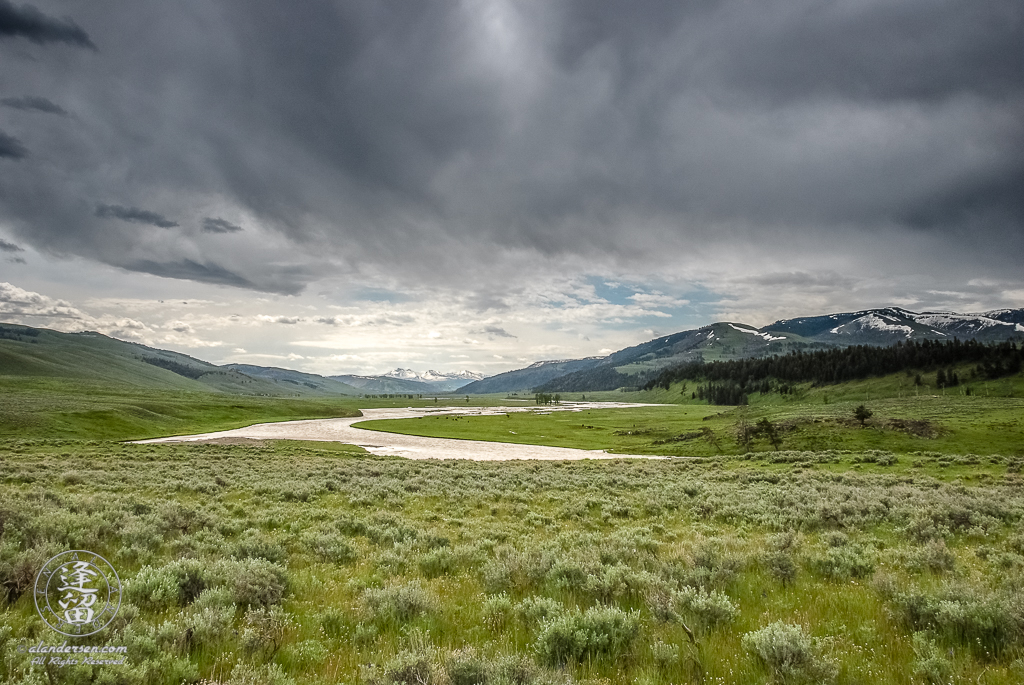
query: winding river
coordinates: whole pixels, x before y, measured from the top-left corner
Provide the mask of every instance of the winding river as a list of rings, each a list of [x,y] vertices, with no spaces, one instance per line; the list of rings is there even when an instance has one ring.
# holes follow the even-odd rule
[[[410,418],[433,415],[456,414],[461,416],[490,415],[531,411],[542,413],[561,411],[578,412],[583,410],[655,406],[647,404],[577,402],[547,407],[423,407],[363,409],[361,417],[307,420],[257,424],[243,428],[195,435],[177,436],[137,441],[141,444],[181,442],[224,442],[242,439],[261,440],[300,440],[340,442],[359,446],[374,454],[399,456],[412,459],[521,460],[567,460],[635,458],[663,458],[647,455],[611,454],[604,451],[533,445],[427,437],[380,432],[352,425],[382,419]]]

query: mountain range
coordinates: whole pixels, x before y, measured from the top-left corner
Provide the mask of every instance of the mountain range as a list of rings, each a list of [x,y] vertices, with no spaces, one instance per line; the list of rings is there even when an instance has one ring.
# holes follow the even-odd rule
[[[69,378],[127,384],[134,387],[215,392],[242,395],[324,397],[344,395],[458,392],[472,394],[531,391],[560,392],[600,390],[634,386],[663,368],[686,362],[738,359],[854,345],[889,345],[906,340],[977,340],[983,342],[1024,341],[1024,308],[995,310],[982,313],[917,312],[893,307],[777,321],[761,328],[737,322],[722,322],[665,336],[600,357],[535,362],[527,367],[486,378],[472,372],[440,373],[432,370],[422,374],[401,367],[381,376],[338,375],[329,377],[280,368],[241,364],[216,365],[187,355],[119,340],[94,332],[64,333],[21,325],[0,323],[0,377]]]
[[[615,352],[605,357],[549,362],[570,370],[539,382],[536,372],[539,363],[464,386],[461,393],[517,392],[535,390],[550,392],[575,392],[633,386],[643,377],[666,367],[687,362],[738,359],[786,353],[797,350],[809,350],[856,345],[890,345],[900,341],[930,339],[975,339],[985,343],[1024,338],[1024,309],[1004,309],[972,314],[945,312],[918,313],[896,307],[890,307],[827,315],[781,320],[760,328],[737,322],[722,322],[665,336]]]
[[[483,379],[484,375],[466,370],[449,373],[442,373],[432,370],[422,374],[411,369],[397,368],[385,374],[377,376],[345,375],[330,376],[330,378],[354,387],[367,394],[417,393],[417,394],[455,391],[468,384]]]

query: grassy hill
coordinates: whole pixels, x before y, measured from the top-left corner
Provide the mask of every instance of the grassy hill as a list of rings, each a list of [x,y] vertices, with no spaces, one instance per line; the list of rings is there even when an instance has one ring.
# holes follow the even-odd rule
[[[183,354],[119,340],[94,332],[67,333],[10,324],[0,324],[0,376],[9,377],[56,378],[120,384],[142,389],[205,392],[211,391],[254,396],[287,396],[316,397],[360,394],[357,389],[316,376],[283,370],[281,374],[248,374],[230,366],[222,367]],[[317,383],[310,382],[313,378],[322,380]]]
[[[359,415],[342,393],[358,394],[358,390],[332,380],[318,386],[308,379],[252,377],[236,369],[220,367],[186,355],[114,339],[97,333],[65,333],[10,324],[0,324],[0,436],[103,439],[128,439],[232,428],[264,421]]]

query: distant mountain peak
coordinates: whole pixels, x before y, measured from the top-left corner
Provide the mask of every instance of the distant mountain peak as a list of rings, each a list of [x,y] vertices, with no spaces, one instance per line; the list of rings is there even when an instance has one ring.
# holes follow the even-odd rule
[[[397,368],[383,375],[386,378],[391,378],[429,383],[443,383],[453,381],[464,380],[473,381],[483,379],[485,376],[481,374],[467,370],[455,372],[439,372],[435,370],[429,370],[421,374],[412,369],[401,368]]]

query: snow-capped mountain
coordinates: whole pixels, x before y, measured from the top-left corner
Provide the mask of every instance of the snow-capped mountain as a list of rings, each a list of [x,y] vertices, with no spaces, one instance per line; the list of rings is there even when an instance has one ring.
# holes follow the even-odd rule
[[[953,312],[914,312],[895,307],[779,321],[759,330],[773,334],[790,333],[821,342],[845,344],[885,344],[903,340],[928,338],[941,340],[954,338],[990,341],[1002,340],[1024,334],[1024,325],[1021,321],[1021,310],[1001,310],[972,314],[961,314]]]
[[[385,374],[384,377],[423,382],[428,383],[441,383],[464,380],[470,382],[484,378],[482,374],[477,373],[466,370],[456,372],[444,373],[433,370],[429,370],[422,374],[411,369],[397,368]]]

